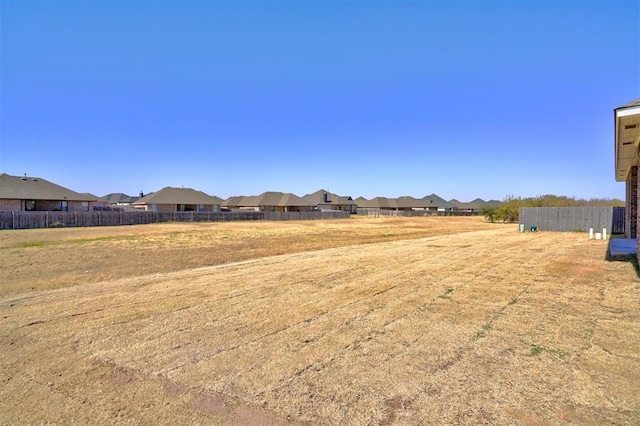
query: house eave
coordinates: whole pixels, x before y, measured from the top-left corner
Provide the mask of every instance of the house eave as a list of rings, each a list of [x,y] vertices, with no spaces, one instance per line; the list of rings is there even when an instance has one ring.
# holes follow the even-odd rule
[[[635,106],[614,109],[614,124],[615,156],[615,179],[619,182],[625,182],[629,174],[631,167],[638,165],[638,150],[640,146],[640,106]]]

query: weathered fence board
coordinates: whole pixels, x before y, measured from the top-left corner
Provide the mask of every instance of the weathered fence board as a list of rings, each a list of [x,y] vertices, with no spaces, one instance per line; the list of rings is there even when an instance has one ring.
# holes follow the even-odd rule
[[[612,233],[619,234],[623,234],[627,232],[626,227],[626,211],[625,207],[613,207],[612,228]]]
[[[446,211],[412,210],[411,211],[405,210],[395,210],[372,208],[358,208],[356,213],[360,215],[371,216],[400,217],[409,217],[432,216],[476,216],[481,214],[479,212],[457,211]]]
[[[310,212],[269,212],[247,211],[213,212],[161,212],[143,211],[135,212],[113,211],[67,212],[43,211],[33,212],[11,211],[0,211],[0,229],[20,229],[60,227],[101,226],[112,226],[144,224],[163,222],[202,222],[256,220],[270,220],[274,221],[291,220],[312,220],[349,218],[349,212],[341,211],[322,212],[318,211]]]
[[[519,223],[524,224],[525,229],[529,229],[533,226],[542,231],[561,231],[563,232],[574,231],[588,232],[591,227],[595,230],[607,229],[609,233],[625,233],[625,207],[532,207],[532,208],[519,208]]]

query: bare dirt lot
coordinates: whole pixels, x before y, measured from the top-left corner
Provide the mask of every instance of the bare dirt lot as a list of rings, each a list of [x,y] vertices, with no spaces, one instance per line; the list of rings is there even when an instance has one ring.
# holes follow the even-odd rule
[[[134,227],[9,231],[0,233],[0,319],[0,423],[190,424],[640,424],[640,281],[633,263],[605,261],[606,241],[591,241],[582,233],[518,233],[516,225],[491,225],[478,218],[416,218],[277,223],[169,224]]]

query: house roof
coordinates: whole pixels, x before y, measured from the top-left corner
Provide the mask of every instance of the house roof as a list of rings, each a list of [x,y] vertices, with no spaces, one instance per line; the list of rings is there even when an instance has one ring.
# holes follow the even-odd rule
[[[128,203],[132,203],[138,200],[141,197],[133,197],[123,193],[111,193],[106,195],[102,198],[106,199],[109,204]],[[151,194],[146,194],[149,195]]]
[[[238,206],[247,207],[270,206],[286,207],[291,206],[315,206],[315,204],[307,200],[290,193],[274,192],[266,192],[260,195],[254,196],[244,197]]]
[[[37,177],[27,177],[13,176],[3,173],[0,176],[0,199],[41,200],[68,201],[96,201],[97,197],[90,195],[84,195],[63,187],[41,178]]]
[[[498,201],[493,200],[489,201],[485,201],[481,198],[477,198],[469,202],[462,202],[455,199],[450,200],[449,202],[459,209],[471,209],[480,210],[491,205],[502,204]]]
[[[103,197],[99,197],[91,193],[79,193],[82,195],[88,196],[94,198],[96,201],[101,202],[106,202],[107,200]]]
[[[415,197],[409,196],[402,196],[395,199],[395,203],[397,208],[418,208],[425,207],[425,204],[423,200],[416,199]]]
[[[640,106],[640,98],[638,98],[634,100],[618,107],[616,109],[628,108],[636,106]]]
[[[219,205],[223,202],[219,197],[211,196],[203,192],[188,188],[166,187],[158,191],[147,195],[134,202],[133,205],[156,204],[181,204],[204,205]]]
[[[394,208],[394,209],[398,207],[395,199],[391,199],[386,197],[376,197],[370,200],[358,198],[356,201],[359,208]]]
[[[616,181],[626,181],[628,175],[631,167],[638,165],[638,152],[640,145],[640,98],[639,98],[614,109],[614,124],[615,174]]]
[[[422,198],[427,202],[426,207],[435,207],[449,209],[455,208],[455,205],[443,199],[435,194],[431,194],[424,197]]]
[[[362,197],[357,198],[354,202],[360,208],[378,208],[397,209],[420,208],[437,208],[452,209],[456,206],[434,194],[432,194],[421,199],[417,199],[411,196],[403,196],[396,198],[378,197],[368,200]]]
[[[222,202],[221,205],[225,207],[229,206],[230,207],[236,207],[242,204],[242,200],[246,197],[242,196],[232,196],[234,197],[230,197]]]
[[[354,205],[356,204],[351,197],[347,197],[339,196],[323,189],[321,189],[311,194],[308,194],[302,197],[315,205],[324,205],[328,204],[341,205]],[[325,201],[325,193],[327,196],[327,201]]]

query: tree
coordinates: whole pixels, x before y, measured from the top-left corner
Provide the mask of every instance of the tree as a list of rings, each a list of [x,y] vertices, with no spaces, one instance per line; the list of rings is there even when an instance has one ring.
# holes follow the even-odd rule
[[[505,223],[513,222],[517,222],[519,217],[519,209],[523,204],[523,200],[512,195],[505,198],[503,202],[499,207],[497,213],[497,219]]]
[[[498,208],[495,206],[488,206],[484,208],[483,207],[482,213],[485,218],[487,222],[494,223],[497,219],[497,214]]]

